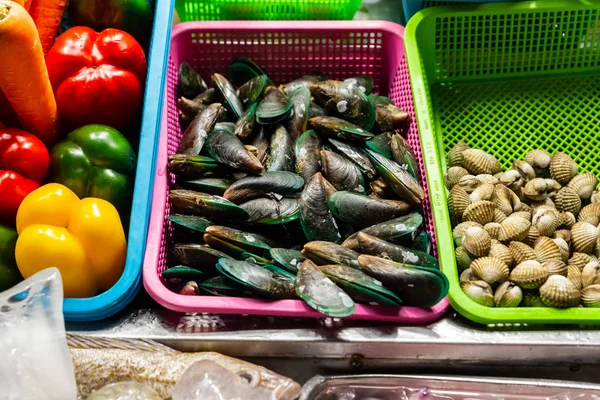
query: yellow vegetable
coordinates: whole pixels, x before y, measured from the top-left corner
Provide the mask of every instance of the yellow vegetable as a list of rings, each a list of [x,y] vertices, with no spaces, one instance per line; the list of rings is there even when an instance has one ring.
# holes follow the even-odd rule
[[[17,266],[25,279],[42,270],[51,267],[57,267],[62,275],[65,297],[92,297],[100,290],[107,290],[116,283],[123,271],[126,258],[126,239],[118,212],[113,205],[104,200],[96,198],[87,198],[80,200],[68,187],[55,183],[51,183],[43,186],[30,193],[20,205],[16,220],[18,236],[15,252]]]

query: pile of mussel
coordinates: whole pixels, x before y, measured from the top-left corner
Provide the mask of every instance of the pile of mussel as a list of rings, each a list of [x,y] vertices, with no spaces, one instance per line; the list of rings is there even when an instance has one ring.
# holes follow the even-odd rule
[[[418,180],[418,165],[408,143],[397,133],[406,127],[409,116],[388,98],[372,94],[373,82],[369,76],[358,76],[342,81],[330,80],[320,72],[306,75],[279,87],[252,61],[244,57],[233,60],[226,77],[217,73],[211,76],[211,88],[189,64],[182,63],[179,70],[179,113],[184,132],[176,152],[169,159],[170,171],[177,179],[169,194],[172,234],[167,269],[162,272],[163,279],[172,290],[185,295],[205,294],[272,299],[302,299],[313,308],[328,316],[340,317],[352,315],[356,302],[378,305],[428,307],[435,305],[447,294],[448,282],[430,253],[431,239],[422,228],[423,218],[419,210],[425,194]]]
[[[448,205],[454,223],[453,236],[456,247],[456,259],[460,274],[460,285],[465,294],[475,302],[490,307],[554,307],[558,308],[579,307],[600,307],[600,265],[598,259],[600,255],[600,193],[595,190],[599,180],[593,173],[579,173],[578,165],[568,154],[558,151],[553,155],[543,150],[531,150],[524,156],[525,160],[514,160],[510,170],[502,172],[500,164],[494,156],[477,149],[472,149],[465,143],[457,143],[448,154],[449,168],[445,177],[445,184],[449,190]]]

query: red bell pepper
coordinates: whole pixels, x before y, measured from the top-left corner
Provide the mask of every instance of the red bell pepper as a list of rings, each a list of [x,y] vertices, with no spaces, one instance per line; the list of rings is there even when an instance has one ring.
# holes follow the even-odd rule
[[[87,27],[80,26],[69,29],[58,37],[46,57],[49,75],[55,94],[62,126],[69,130],[90,124],[104,124],[120,130],[127,130],[138,118],[142,102],[143,88],[146,72],[146,58],[142,47],[129,33],[116,29],[107,29],[99,33]]]
[[[49,153],[44,144],[34,135],[18,129],[0,127],[0,221],[14,225],[17,211],[23,199],[31,192],[39,187],[46,175],[49,163]]]

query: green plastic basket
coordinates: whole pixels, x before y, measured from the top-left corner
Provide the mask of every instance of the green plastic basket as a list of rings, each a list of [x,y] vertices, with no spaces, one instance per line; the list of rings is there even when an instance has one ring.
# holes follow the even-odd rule
[[[351,20],[361,4],[361,0],[177,0],[175,7],[181,21],[241,20]]]
[[[443,176],[446,166],[446,154],[456,142],[462,141],[495,155],[506,170],[513,159],[522,159],[527,151],[534,148],[565,151],[579,163],[580,171],[588,171],[600,176],[600,25],[600,0],[546,0],[534,2],[483,4],[475,11],[469,6],[430,8],[417,13],[408,24],[405,37],[408,62],[433,209],[441,268],[451,281],[450,302],[456,310],[473,321],[489,324],[502,323],[529,323],[600,324],[600,309],[576,308],[562,310],[546,308],[487,308],[472,301],[460,290]]]

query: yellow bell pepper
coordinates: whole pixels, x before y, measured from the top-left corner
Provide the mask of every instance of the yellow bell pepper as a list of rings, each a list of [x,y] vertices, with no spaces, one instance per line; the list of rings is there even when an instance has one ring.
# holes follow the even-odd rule
[[[16,219],[18,237],[15,252],[16,263],[24,278],[28,278],[41,270],[52,267],[58,268],[62,276],[65,297],[92,297],[100,290],[106,290],[115,284],[122,274],[126,259],[126,239],[118,212],[113,205],[104,200],[96,198],[85,198],[80,200],[68,187],[51,182],[35,190],[24,199],[19,208]]]

